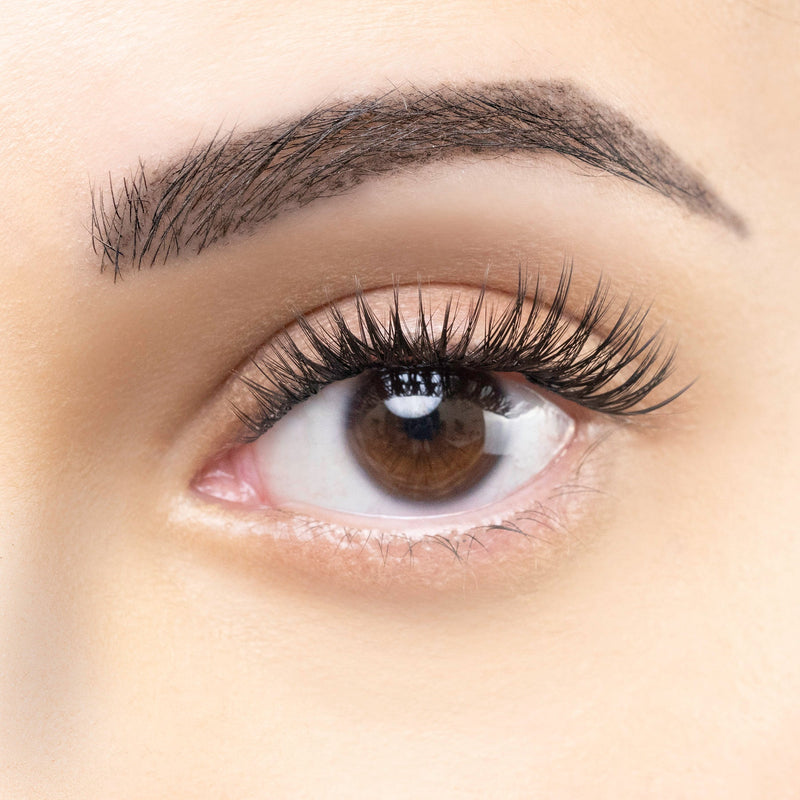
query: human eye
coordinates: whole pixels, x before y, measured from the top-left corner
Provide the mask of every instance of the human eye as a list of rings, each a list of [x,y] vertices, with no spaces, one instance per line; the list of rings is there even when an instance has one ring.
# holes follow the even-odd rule
[[[540,559],[567,544],[585,455],[609,427],[663,408],[683,391],[668,388],[676,351],[662,332],[651,330],[646,308],[616,295],[602,279],[584,298],[571,288],[572,269],[565,267],[554,290],[548,293],[538,278],[521,272],[515,294],[479,288],[418,284],[356,294],[310,314],[299,315],[295,322],[272,338],[236,379],[246,392],[232,405],[243,429],[237,441],[208,462],[193,481],[196,493],[242,513],[261,535],[292,545],[305,545],[306,558],[331,570],[363,568],[372,576],[430,581],[453,569],[507,568],[507,561]]]
[[[262,501],[286,508],[315,508],[380,519],[414,520],[471,512],[502,500],[549,465],[569,443],[576,425],[570,416],[528,384],[511,376],[455,366],[372,367],[358,376],[333,383],[295,409],[257,441],[252,453],[260,480]]]

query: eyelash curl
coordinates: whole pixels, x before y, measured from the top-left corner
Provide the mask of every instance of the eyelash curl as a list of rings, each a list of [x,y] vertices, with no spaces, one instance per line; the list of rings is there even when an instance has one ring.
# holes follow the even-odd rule
[[[487,307],[485,282],[465,316],[459,314],[458,295],[451,296],[444,305],[440,321],[435,327],[425,303],[422,284],[418,289],[418,316],[411,328],[401,312],[399,289],[396,285],[386,322],[380,319],[359,288],[355,296],[355,322],[349,322],[336,304],[330,306],[321,325],[300,314],[296,320],[303,347],[286,331],[278,335],[267,353],[253,360],[260,377],[240,377],[256,401],[255,413],[234,409],[247,430],[246,440],[253,440],[267,431],[294,407],[336,381],[347,379],[373,368],[425,368],[443,371],[456,368],[521,374],[531,383],[593,411],[620,416],[642,415],[664,407],[689,389],[689,385],[653,403],[642,405],[673,373],[676,347],[667,343],[661,329],[646,336],[647,308],[628,300],[620,311],[612,311],[615,304],[607,282],[601,277],[577,320],[567,311],[573,268],[565,264],[553,299],[548,303],[543,296],[538,274],[529,297],[529,279],[521,269],[514,297],[501,310]]]

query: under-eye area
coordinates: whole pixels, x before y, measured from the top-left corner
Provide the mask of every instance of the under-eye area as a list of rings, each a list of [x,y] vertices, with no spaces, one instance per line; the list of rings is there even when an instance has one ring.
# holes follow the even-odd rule
[[[418,284],[361,292],[295,319],[242,368],[235,380],[241,390],[231,409],[240,422],[240,435],[208,461],[193,480],[194,492],[220,521],[230,515],[257,540],[323,570],[342,574],[355,569],[383,578],[397,574],[438,582],[449,568],[498,564],[533,556],[539,561],[572,545],[571,527],[598,495],[604,478],[591,455],[609,433],[670,404],[687,388],[673,383],[676,354],[671,338],[650,320],[647,307],[615,292],[604,279],[585,297],[572,287],[572,266],[565,264],[555,284],[521,270],[516,292],[510,294],[483,287]]]

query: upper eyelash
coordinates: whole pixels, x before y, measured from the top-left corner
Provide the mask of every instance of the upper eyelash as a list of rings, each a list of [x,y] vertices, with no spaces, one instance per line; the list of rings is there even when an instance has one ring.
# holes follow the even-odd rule
[[[302,349],[287,331],[278,336],[266,354],[253,360],[260,378],[240,377],[257,402],[255,414],[234,409],[253,437],[263,434],[295,406],[333,382],[355,376],[370,368],[412,366],[439,369],[458,367],[489,371],[517,372],[539,386],[592,410],[615,415],[644,414],[665,406],[686,391],[688,385],[655,403],[641,405],[673,372],[676,347],[667,343],[661,329],[645,336],[645,323],[650,309],[627,301],[609,326],[608,319],[614,305],[607,282],[600,279],[577,321],[566,313],[572,277],[572,265],[564,265],[553,300],[547,304],[541,294],[539,275],[529,298],[527,276],[521,269],[516,292],[506,308],[499,312],[485,307],[485,283],[462,321],[457,320],[458,296],[450,296],[434,332],[420,284],[417,325],[412,334],[400,310],[399,287],[395,289],[388,321],[383,324],[360,290],[355,294],[356,326],[350,324],[335,304],[328,308],[325,324],[315,324],[302,314],[296,320],[304,345]],[[603,324],[608,329],[595,344],[586,345]],[[481,321],[485,331],[477,341],[474,334]]]

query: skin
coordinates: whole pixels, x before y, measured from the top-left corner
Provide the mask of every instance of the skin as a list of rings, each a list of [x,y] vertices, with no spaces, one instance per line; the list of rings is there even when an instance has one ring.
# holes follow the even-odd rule
[[[794,2],[608,3],[250,3],[8,3],[0,36],[0,175],[0,387],[0,793],[5,797],[754,798],[798,798],[797,743],[800,733],[800,543],[798,539],[800,276],[794,266],[800,243],[800,108],[796,96],[800,10]],[[291,319],[293,307],[308,310],[352,292],[354,274],[367,289],[391,286],[393,276],[475,286],[490,263],[496,290],[512,288],[520,262],[553,278],[565,254],[574,258],[578,287],[590,288],[602,271],[623,292],[653,300],[653,324],[666,323],[680,341],[678,380],[700,379],[669,411],[630,426],[611,421],[593,464],[594,489],[557,557],[507,583],[406,593],[400,583],[379,594],[347,573],[332,583],[237,539],[223,509],[176,514],[195,474],[233,434],[230,374]],[[700,172],[749,225],[746,238],[648,191],[558,159],[458,162],[365,184],[346,196],[315,203],[249,238],[114,283],[90,248],[88,182],[173,154],[224,126],[254,127],[291,117],[322,101],[410,84],[552,78],[574,81],[651,129]]]

